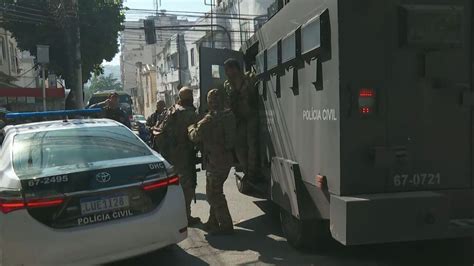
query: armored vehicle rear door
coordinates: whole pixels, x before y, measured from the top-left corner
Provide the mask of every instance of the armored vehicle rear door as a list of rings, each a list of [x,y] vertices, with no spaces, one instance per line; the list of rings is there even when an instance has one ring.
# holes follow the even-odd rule
[[[241,52],[227,49],[218,49],[214,48],[200,47],[199,61],[200,65],[200,101],[199,112],[203,113],[207,111],[207,101],[206,96],[209,90],[216,88],[218,89],[222,87],[223,84],[226,79],[223,66],[225,61],[230,58],[234,58],[242,62],[243,67],[243,56]]]
[[[392,20],[391,31],[396,33],[393,37],[393,53],[388,56],[390,66],[387,70],[389,88],[383,88],[387,93],[386,98],[387,138],[389,151],[393,156],[393,162],[389,168],[387,189],[391,191],[453,189],[471,188],[473,179],[471,170],[472,160],[472,87],[472,23],[471,19],[472,5],[469,0],[430,1],[414,0],[401,4],[396,1],[388,1],[393,11],[398,9],[397,18]]]

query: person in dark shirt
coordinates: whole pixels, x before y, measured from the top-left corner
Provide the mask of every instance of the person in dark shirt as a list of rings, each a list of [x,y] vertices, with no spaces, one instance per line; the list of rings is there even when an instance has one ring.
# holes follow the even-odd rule
[[[0,110],[0,130],[6,126],[6,122],[5,113]]]
[[[147,118],[146,125],[147,129],[151,132],[156,125],[157,128],[162,121],[163,120],[166,113],[166,106],[165,101],[161,100],[158,100],[156,104],[156,111]]]
[[[126,113],[120,107],[119,100],[119,96],[117,93],[113,92],[114,93],[111,93],[106,101],[92,105],[88,108],[94,109],[92,108],[101,108],[103,111],[102,117],[114,120],[123,124],[129,128],[131,128],[131,126],[129,118]]]

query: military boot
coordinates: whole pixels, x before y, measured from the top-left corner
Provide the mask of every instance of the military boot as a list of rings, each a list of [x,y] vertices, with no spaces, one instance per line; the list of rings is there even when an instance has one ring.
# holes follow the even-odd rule
[[[229,235],[234,233],[233,221],[232,220],[229,210],[227,206],[227,203],[224,198],[224,200],[219,207],[215,208],[215,215],[216,219],[219,223],[219,227],[218,230],[216,230],[209,232],[212,235]]]
[[[219,230],[219,225],[215,222],[209,221],[205,223],[204,222],[203,229],[208,232],[212,232],[218,230]]]
[[[210,209],[209,217],[208,221],[204,224],[203,228],[204,230],[209,232],[212,231],[219,229],[219,224],[215,216],[214,208],[212,206]]]
[[[232,227],[222,228],[220,227],[214,230],[209,231],[209,234],[214,236],[225,235],[231,235],[235,233],[233,226]]]
[[[189,227],[194,226],[200,223],[201,223],[201,219],[198,217],[194,217],[190,216],[189,218],[188,216],[188,225]]]

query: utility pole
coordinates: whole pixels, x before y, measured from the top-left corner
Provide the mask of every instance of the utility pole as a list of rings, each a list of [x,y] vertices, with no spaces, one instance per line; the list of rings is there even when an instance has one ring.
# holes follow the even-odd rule
[[[47,98],[46,89],[46,66],[49,62],[49,46],[47,45],[37,45],[37,63],[40,64],[42,77],[42,93],[43,111],[47,111],[46,96]]]
[[[75,104],[77,109],[83,109],[84,105],[82,71],[81,45],[80,44],[81,40],[80,27],[80,23],[78,11],[78,0],[66,0],[69,1],[71,14],[70,22],[71,32],[74,37],[73,40],[73,51],[74,65],[73,75],[75,76],[74,83],[72,88],[75,99]]]
[[[50,5],[51,13],[57,18],[56,22],[60,25],[62,25],[65,37],[67,55],[68,65],[67,63],[66,85],[71,91],[74,98],[74,104],[73,108],[80,109],[84,108],[84,103],[82,74],[81,51],[80,41],[81,39],[78,9],[78,0],[50,0],[49,5]]]
[[[177,37],[177,53],[178,57],[177,61],[178,65],[178,77],[179,83],[182,87],[183,86],[182,75],[182,69],[181,58],[182,60],[181,51],[181,44],[180,35],[178,32]]]
[[[45,65],[43,64],[42,63],[41,68],[43,81],[42,82],[42,89],[43,107],[43,111],[47,111],[46,96],[46,82]]]

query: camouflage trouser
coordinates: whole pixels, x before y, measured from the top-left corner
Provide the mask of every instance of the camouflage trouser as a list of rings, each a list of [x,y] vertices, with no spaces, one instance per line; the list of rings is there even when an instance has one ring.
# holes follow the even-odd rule
[[[191,204],[194,197],[195,191],[193,178],[188,176],[184,176],[180,175],[180,183],[183,190],[184,194],[186,209],[186,213],[188,218],[191,217]]]
[[[257,117],[253,118],[247,119],[242,119],[237,122],[236,142],[235,149],[236,155],[239,163],[242,168],[245,175],[250,178],[255,178],[258,173],[258,118]]]
[[[217,226],[224,230],[233,228],[233,224],[225,196],[223,192],[223,187],[224,183],[228,177],[229,171],[225,172],[217,173],[206,172],[206,194],[208,202],[210,206],[210,213],[208,223],[212,225]]]

